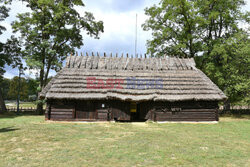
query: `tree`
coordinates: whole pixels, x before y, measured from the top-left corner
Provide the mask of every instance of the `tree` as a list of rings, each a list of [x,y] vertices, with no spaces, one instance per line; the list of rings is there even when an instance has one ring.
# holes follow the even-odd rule
[[[9,90],[8,92],[8,96],[12,99],[17,99],[18,93],[18,89],[19,77],[18,76],[14,77],[12,80],[11,78]],[[28,86],[26,81],[25,78],[21,78],[20,81],[20,90],[23,90],[21,91],[20,92],[20,100],[27,100],[28,98]]]
[[[233,34],[239,31],[240,29],[238,25],[239,21],[249,20],[249,13],[242,13],[241,6],[245,5],[244,0],[178,0],[175,1],[171,0],[162,0],[158,6],[154,5],[153,7],[147,8],[146,7],[145,12],[150,18],[142,25],[145,30],[152,30],[152,35],[153,39],[148,41],[147,45],[148,47],[148,53],[159,56],[164,55],[184,57],[193,57],[202,54],[209,55],[212,51],[215,44],[222,41],[221,39],[228,39]]]
[[[12,67],[15,68],[17,67],[19,71],[18,88],[17,86],[18,93],[16,97],[17,97],[17,114],[19,114],[19,107],[20,95],[21,87],[20,89],[21,77],[22,71],[25,69],[21,60],[22,54],[21,50],[21,46],[18,40],[18,39],[13,36],[11,36],[11,38],[7,40],[8,41],[4,44],[3,51],[4,55],[7,55]]]
[[[162,0],[158,6],[154,5],[153,7],[147,8],[146,7],[145,12],[150,18],[142,25],[145,30],[152,30],[153,39],[147,42],[148,52],[153,56],[160,56],[165,55],[183,57],[195,57],[196,62],[198,67],[210,77],[228,96],[231,102],[244,101],[244,102],[249,101],[249,93],[248,89],[249,81],[249,36],[244,29],[239,27],[239,22],[245,22],[248,27],[249,25],[249,12],[244,12],[240,9],[245,4],[244,0],[167,0]]]
[[[3,111],[4,112],[7,110],[6,107],[2,94],[2,90],[0,88],[0,115]]]
[[[40,83],[40,90],[41,92],[47,82],[49,73],[51,69],[58,71],[61,67],[63,61],[69,53],[72,53],[76,47],[78,48],[83,45],[83,38],[81,34],[81,30],[85,30],[87,34],[98,39],[100,32],[103,32],[103,22],[101,21],[97,22],[92,14],[86,11],[84,18],[76,11],[75,6],[84,7],[82,0],[23,0],[31,10],[31,12],[24,13],[17,16],[18,20],[14,22],[12,26],[15,32],[20,32],[24,48],[23,52],[27,65],[29,68],[38,70]],[[42,102],[39,102],[37,107],[40,112],[42,111]]]
[[[4,96],[6,100],[11,100],[16,99],[17,95],[17,87],[18,81],[13,79],[3,78],[4,79],[0,80],[0,89],[1,87],[3,98]],[[26,78],[21,78],[21,85],[25,85],[24,88],[25,91],[27,86],[27,92],[24,92],[25,96],[21,96],[21,100],[27,100],[27,96],[33,96],[37,97],[37,89],[39,86],[39,80],[37,79],[30,78],[24,79]],[[10,90],[10,87],[12,87],[12,90]],[[16,81],[17,83],[13,83],[13,82],[15,82]],[[10,92],[14,92],[15,93],[10,93]],[[23,87],[20,88],[23,89]],[[11,96],[11,97],[9,96],[10,94]],[[15,89],[16,87],[16,90],[13,89]],[[24,81],[25,79],[25,83]],[[12,82],[12,85],[11,84]],[[26,98],[23,98],[24,97]]]
[[[152,55],[157,55],[159,56],[164,55],[175,56],[177,55],[183,57],[192,57],[197,54],[197,52],[201,50],[201,40],[199,39],[197,23],[198,19],[196,16],[196,12],[194,9],[194,5],[192,2],[184,0],[178,0],[174,1],[170,0],[163,0],[160,4],[161,6],[159,7],[155,5],[153,7],[145,9],[145,14],[151,17],[147,20],[143,26],[144,30],[152,30],[152,35],[153,39],[147,42],[148,49],[148,53]]]
[[[0,58],[1,56],[0,63],[0,80],[1,80],[4,73],[5,72],[4,67],[6,64],[10,64],[11,62],[10,58],[8,57],[9,56],[3,53],[4,43],[0,42]],[[6,7],[6,4],[9,2],[5,0],[0,0],[0,22],[6,19],[9,15],[8,16],[9,8]],[[0,114],[3,110],[4,113],[6,110],[6,108],[2,94],[2,90],[0,88]],[[4,26],[0,25],[0,35],[7,29]]]
[[[9,99],[8,94],[10,83],[10,79],[6,78],[2,78],[1,80],[0,78],[0,87],[2,91],[2,96],[5,97],[6,101],[7,100]]]
[[[237,102],[243,104],[250,104],[250,94],[249,90],[250,80],[250,73],[249,75],[250,67],[250,43],[249,34],[245,32],[240,32],[235,34],[231,37],[227,39],[224,43],[219,43],[214,45],[214,49],[211,52],[209,57],[205,56],[197,57],[196,60],[198,67],[204,60],[208,63],[203,64],[203,68],[206,73],[211,79],[214,82],[223,90],[228,97],[227,105],[229,105],[229,102]]]
[[[5,65],[10,65],[12,62],[12,57],[6,54],[5,49],[5,43],[0,42],[0,58],[1,56],[0,63],[0,77],[1,79],[5,71],[4,68]],[[8,13],[10,9],[6,7],[6,5],[11,3],[11,0],[0,0],[0,22],[4,21],[9,15]],[[3,33],[6,29],[4,26],[0,25],[0,35],[4,34]]]
[[[37,90],[39,86],[39,80],[38,79],[28,78],[27,78],[26,82],[27,80],[28,90],[28,94],[29,96],[33,95],[37,96]]]

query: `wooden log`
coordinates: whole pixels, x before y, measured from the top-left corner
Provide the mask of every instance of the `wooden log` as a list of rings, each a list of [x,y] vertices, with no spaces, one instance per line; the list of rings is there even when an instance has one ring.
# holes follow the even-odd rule
[[[175,116],[190,116],[188,117],[197,116],[216,116],[216,114],[215,113],[207,114],[198,114],[200,113],[195,114],[181,113],[175,113],[171,114],[173,113],[170,113],[166,114],[155,114],[158,116],[170,116],[168,117]]]
[[[196,114],[204,115],[208,115],[217,113],[215,112],[188,112],[184,111],[186,112],[156,112],[156,114],[161,115],[161,114],[172,115],[178,114],[181,115],[181,114],[188,115],[198,115]]]
[[[72,109],[67,109],[63,108],[65,109],[55,108],[51,108],[51,111],[54,112],[69,112],[71,113],[75,110],[71,108]]]
[[[51,107],[53,109],[72,109],[75,107],[72,105],[65,105],[67,104],[63,105],[58,105],[52,104]]]
[[[217,116],[214,114],[208,114],[204,115],[200,114],[191,114],[193,115],[185,114],[156,114],[157,117],[170,117],[168,118],[175,117],[192,117],[190,118],[197,117],[212,117],[210,116],[215,117]]]
[[[211,116],[216,117],[216,114],[215,113],[207,114],[188,114],[179,113],[175,114],[156,114],[157,116],[162,117],[178,117],[176,116],[181,117],[206,117]]]
[[[95,119],[78,119],[66,118],[68,119],[62,118],[51,118],[52,121],[81,121],[92,122],[99,121]]]
[[[57,115],[51,114],[51,119],[72,119],[72,115]]]
[[[155,121],[177,121],[175,122],[181,121],[185,121],[200,122],[204,122],[209,121],[207,122],[212,121],[217,121],[214,119],[162,119],[164,120],[160,119],[156,119]]]
[[[103,119],[107,120],[108,113],[98,113],[97,119],[102,119],[103,121]]]
[[[72,115],[72,113],[70,112],[53,112],[52,110],[51,114],[56,115]]]
[[[217,110],[215,109],[183,109],[180,111],[187,112],[214,112]]]

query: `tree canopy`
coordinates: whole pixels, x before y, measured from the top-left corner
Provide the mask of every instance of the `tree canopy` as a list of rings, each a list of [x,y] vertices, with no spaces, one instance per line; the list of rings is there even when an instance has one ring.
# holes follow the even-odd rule
[[[40,76],[40,86],[44,87],[46,83],[50,69],[59,70],[61,67],[62,62],[70,52],[73,52],[76,47],[78,48],[83,45],[83,38],[81,34],[81,30],[86,30],[88,35],[98,38],[100,32],[103,32],[103,25],[102,21],[96,22],[93,15],[89,12],[85,12],[85,16],[83,17],[76,11],[75,6],[85,6],[81,0],[70,1],[72,0],[60,0],[56,1],[52,0],[25,0],[27,3],[27,7],[31,8],[31,12],[24,13],[17,16],[18,20],[13,23],[14,32],[21,32],[21,38],[23,41],[24,51],[24,58],[26,61],[27,65],[31,68],[39,70]]]
[[[145,14],[149,16],[149,19],[143,25],[144,30],[152,30],[152,35],[153,39],[147,41],[148,53],[159,56],[164,55],[184,57],[193,57],[205,53],[210,54],[213,48],[214,44],[221,41],[222,38],[227,39],[233,34],[239,31],[240,29],[238,25],[239,21],[248,20],[249,22],[249,12],[243,13],[240,8],[245,4],[244,0],[174,0],[162,0],[159,5],[160,6],[155,5],[152,7],[145,9]]]
[[[19,77],[18,76],[14,77],[10,82],[10,85],[8,93],[9,98],[12,99],[16,99],[18,95],[18,83]],[[20,90],[23,90],[20,93],[20,99],[23,100],[27,100],[28,98],[28,86],[25,79],[24,78],[20,78]]]
[[[10,65],[12,61],[11,60],[12,58],[7,55],[4,50],[5,46],[5,44],[4,43],[0,41],[0,73],[0,82],[1,82],[3,78],[2,77],[5,71],[4,68],[5,64]],[[0,0],[0,22],[1,22],[6,19],[9,15],[8,13],[10,9],[6,7],[6,4],[10,3],[10,0]],[[2,94],[2,91],[0,87],[0,114],[2,110],[3,111],[6,111],[6,108]],[[2,35],[3,31],[7,30],[6,29],[5,27],[0,24],[0,35]]]
[[[49,73],[51,69],[58,71],[61,67],[63,61],[67,56],[70,53],[74,52],[75,48],[80,48],[83,44],[83,37],[80,30],[84,30],[90,37],[99,38],[100,33],[103,32],[103,21],[96,21],[92,13],[88,12],[84,12],[84,17],[77,11],[75,7],[84,7],[84,3],[80,0],[23,0],[31,10],[31,12],[22,13],[17,16],[18,19],[12,25],[14,32],[21,32],[21,37],[20,39],[23,43],[23,56],[29,68],[38,70],[40,82],[41,91],[46,84],[48,79]]]
[[[228,97],[230,102],[239,102],[243,104],[250,104],[250,91],[249,93],[250,77],[250,42],[249,35],[245,32],[241,32],[235,34],[229,38],[223,43],[216,44],[213,49],[209,56],[201,56],[196,58],[197,65],[201,68],[202,63],[202,68],[210,78],[214,82],[221,88]]]
[[[8,56],[9,55],[4,54],[3,49],[4,51],[4,43],[0,41],[0,58],[1,56],[0,63],[0,76],[1,78],[4,72],[5,72],[4,67],[6,64],[10,64],[11,62]],[[9,8],[6,7],[6,5],[5,0],[0,0],[0,22],[4,21],[9,15],[8,12],[9,12]],[[0,25],[0,35],[4,34],[3,33],[6,29],[4,26]]]
[[[149,17],[143,25],[144,30],[152,30],[152,39],[147,41],[148,53],[154,56],[160,56],[164,55],[182,57],[195,57],[197,67],[207,74],[226,94],[231,102],[240,102],[249,103],[249,91],[248,91],[250,82],[249,71],[250,64],[249,35],[246,28],[249,28],[250,14],[249,12],[243,12],[241,7],[245,5],[245,0],[200,0],[162,0],[159,4],[145,9],[145,12]],[[246,23],[246,27],[239,27],[240,22]]]
[[[20,100],[24,101],[25,100],[30,100],[29,98],[30,96],[35,97],[37,97],[37,89],[39,85],[39,81],[38,79],[28,78],[21,77],[20,83],[22,92],[21,93]],[[4,77],[0,83],[0,87],[2,90],[2,96],[3,96],[5,100],[14,100],[17,98],[18,86],[18,77],[14,77],[11,79],[5,78]]]

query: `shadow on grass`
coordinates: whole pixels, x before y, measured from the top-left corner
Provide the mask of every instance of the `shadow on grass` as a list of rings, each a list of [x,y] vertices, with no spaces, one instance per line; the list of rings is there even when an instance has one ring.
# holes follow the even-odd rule
[[[19,130],[19,128],[8,127],[6,128],[2,128],[0,129],[0,133],[8,132],[13,131]]]

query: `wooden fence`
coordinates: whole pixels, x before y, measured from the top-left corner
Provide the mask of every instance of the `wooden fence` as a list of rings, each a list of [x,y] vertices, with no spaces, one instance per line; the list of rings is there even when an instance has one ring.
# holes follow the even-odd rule
[[[239,105],[235,106],[231,105],[233,106],[230,106],[230,110],[249,110],[250,109],[250,105],[246,106],[237,106]],[[219,106],[221,107],[218,109],[223,110],[224,110],[223,106]]]
[[[227,114],[245,114],[250,115],[250,107],[249,105],[247,106],[230,106],[230,110],[224,110],[223,106],[222,105],[219,109],[219,113],[220,115]]]
[[[21,113],[36,113],[36,108],[34,107],[20,107],[19,110]],[[10,112],[17,112],[17,107],[7,107],[7,111]]]

